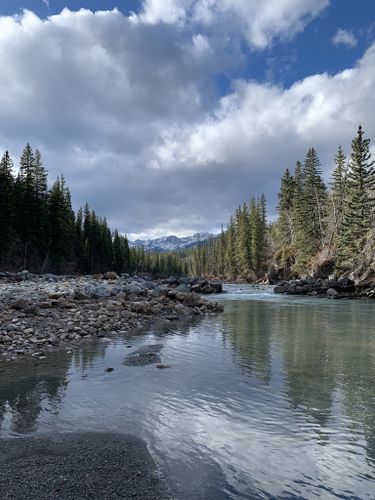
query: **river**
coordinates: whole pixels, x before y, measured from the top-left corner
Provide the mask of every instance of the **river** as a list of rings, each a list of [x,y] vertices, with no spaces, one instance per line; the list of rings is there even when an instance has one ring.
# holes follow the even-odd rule
[[[226,304],[224,314],[197,319],[188,324],[177,324],[168,330],[144,331],[135,336],[85,342],[81,346],[56,351],[43,360],[32,359],[0,364],[0,436],[15,437],[20,435],[81,431],[110,431],[132,433],[144,438],[166,481],[177,498],[205,500],[271,498],[375,498],[375,302],[359,300],[336,301],[325,299],[274,295],[270,287],[239,285],[227,285],[225,294],[214,298]],[[152,364],[145,366],[129,366],[128,357],[141,346],[162,344],[160,355],[162,361],[172,366],[160,371]]]

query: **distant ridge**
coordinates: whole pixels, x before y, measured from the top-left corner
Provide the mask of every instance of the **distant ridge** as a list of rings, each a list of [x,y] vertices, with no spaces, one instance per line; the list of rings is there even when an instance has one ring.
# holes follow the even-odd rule
[[[139,239],[129,243],[130,246],[135,247],[144,247],[145,251],[154,252],[165,252],[170,251],[187,249],[196,246],[198,241],[203,242],[216,236],[214,234],[205,232],[206,233],[197,233],[191,236],[182,237],[180,238],[176,236],[172,235],[167,236],[154,239],[144,240]]]

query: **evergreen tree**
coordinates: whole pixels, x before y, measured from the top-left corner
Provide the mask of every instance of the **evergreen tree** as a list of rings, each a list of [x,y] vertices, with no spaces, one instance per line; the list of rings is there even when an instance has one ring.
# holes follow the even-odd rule
[[[0,245],[0,268],[4,268],[7,260],[7,255],[15,236],[14,220],[15,200],[15,188],[13,174],[12,176],[13,162],[7,150],[5,152],[0,162]]]
[[[33,216],[35,205],[35,160],[32,148],[28,142],[22,153],[20,160],[20,168],[16,188],[17,193],[16,222],[16,229],[23,246],[23,268],[30,267],[31,261],[31,246],[34,241],[35,229],[34,216]]]
[[[73,245],[73,241],[75,234],[75,227],[70,198],[70,194],[65,185],[64,177],[60,177],[53,185],[49,192],[47,205],[48,211],[48,252],[43,267],[44,269],[50,260],[58,271],[64,263],[69,262],[72,257]]]
[[[123,272],[125,268],[125,264],[123,248],[122,242],[119,234],[117,230],[115,230],[113,238],[113,264],[112,266],[113,270],[119,274]]]
[[[279,216],[277,226],[277,231],[279,236],[279,240],[282,247],[287,247],[293,244],[294,240],[293,208],[294,206],[295,182],[293,177],[287,168],[281,180],[280,190],[278,196],[279,200],[278,209]]]
[[[320,162],[314,148],[310,148],[307,153],[303,168],[298,161],[294,176],[294,204],[293,211],[295,242],[294,246],[296,255],[296,270],[300,272],[306,271],[311,258],[317,251],[323,247],[326,234],[327,222],[327,191],[321,176]]]
[[[233,217],[231,217],[230,221],[227,228],[226,241],[225,269],[225,275],[229,278],[234,278],[237,274],[236,270],[235,247],[235,225]]]
[[[248,207],[244,202],[242,209],[240,206],[236,212],[235,224],[236,228],[235,235],[235,250],[236,266],[237,270],[240,275],[245,275],[249,272],[249,268],[251,263],[251,256],[249,224],[249,220]]]
[[[364,137],[364,132],[359,125],[356,137],[352,140],[352,151],[349,162],[347,174],[345,199],[342,222],[339,234],[338,251],[338,257],[339,265],[345,261],[352,262],[356,259],[364,247],[368,232],[371,227],[373,219],[373,212],[374,202],[373,193],[375,186],[375,172],[369,148],[370,139]]]
[[[346,180],[347,171],[346,173],[346,158],[341,145],[340,145],[335,156],[335,168],[332,174],[330,199],[331,199],[333,221],[332,240],[338,245],[337,239],[339,230],[341,223],[345,200]]]

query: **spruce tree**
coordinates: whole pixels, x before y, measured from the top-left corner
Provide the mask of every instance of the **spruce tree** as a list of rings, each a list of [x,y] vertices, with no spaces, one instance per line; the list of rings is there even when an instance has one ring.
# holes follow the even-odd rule
[[[338,244],[338,235],[341,230],[341,224],[345,200],[346,180],[347,173],[346,168],[346,158],[341,145],[340,145],[335,156],[335,168],[332,174],[331,187],[330,200],[331,200],[333,224],[331,241],[335,242],[335,244]]]
[[[338,261],[339,265],[346,261],[350,263],[354,262],[364,247],[367,235],[372,225],[374,201],[373,192],[375,188],[375,172],[369,148],[370,139],[364,137],[364,132],[359,125],[356,137],[352,140],[352,151],[349,162],[347,174],[345,199],[342,222],[339,235],[338,252]]]
[[[251,251],[249,243],[249,217],[247,205],[244,202],[243,206],[238,208],[236,212],[235,224],[236,228],[235,235],[235,252],[236,264],[237,270],[239,274],[246,275],[249,271],[250,264],[251,260]]]
[[[16,227],[18,234],[23,246],[23,268],[30,267],[31,262],[32,246],[35,240],[34,236],[36,231],[34,218],[35,200],[35,159],[33,151],[29,143],[27,143],[21,155],[19,175],[17,181],[17,205],[16,210],[17,214],[16,221]]]
[[[307,153],[303,167],[297,162],[294,178],[295,188],[293,214],[295,237],[295,245],[296,263],[295,267],[298,272],[305,272],[312,257],[317,251],[323,247],[327,225],[327,190],[321,176],[320,162],[314,148],[310,148]]]
[[[227,228],[226,237],[226,243],[225,266],[225,273],[226,277],[230,279],[236,277],[236,269],[235,246],[235,223],[233,217],[231,217]]]
[[[289,247],[294,241],[293,209],[294,200],[295,184],[293,176],[287,168],[281,180],[280,190],[278,196],[279,200],[278,207],[279,218],[277,224],[277,231],[281,247]]]
[[[7,259],[7,255],[10,249],[15,236],[14,220],[15,202],[15,185],[12,172],[13,166],[13,162],[7,150],[5,152],[0,162],[0,245],[0,269],[5,267]]]

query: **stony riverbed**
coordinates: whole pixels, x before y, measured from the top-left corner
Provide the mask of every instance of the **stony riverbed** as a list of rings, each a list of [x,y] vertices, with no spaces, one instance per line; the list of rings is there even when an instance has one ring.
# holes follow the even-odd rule
[[[40,358],[44,357],[51,349],[89,337],[103,338],[133,330],[149,322],[169,322],[195,315],[222,312],[223,306],[215,302],[205,300],[200,293],[217,293],[222,291],[221,283],[185,279],[169,278],[165,280],[157,280],[141,277],[119,276],[111,272],[101,276],[79,276],[32,275],[26,271],[18,274],[4,273],[0,274],[0,356],[6,360],[13,360],[20,356],[29,355]]]

